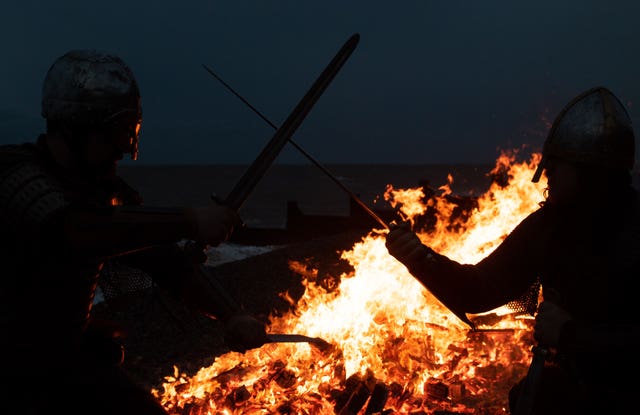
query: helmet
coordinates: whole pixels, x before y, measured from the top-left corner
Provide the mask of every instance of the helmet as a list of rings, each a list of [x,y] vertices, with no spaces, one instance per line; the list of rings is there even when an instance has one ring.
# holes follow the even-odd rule
[[[549,157],[556,157],[567,161],[611,168],[626,169],[631,169],[634,164],[635,143],[631,120],[624,106],[614,94],[604,87],[595,87],[584,92],[569,102],[556,118],[544,144],[542,158],[531,181],[537,183]]]
[[[131,133],[129,150],[133,159],[137,158],[138,133],[141,121],[141,103],[138,85],[131,70],[121,58],[104,52],[89,49],[87,50],[72,50],[57,59],[50,67],[43,82],[42,95],[42,115],[45,119],[65,121],[78,125],[91,126],[99,126],[110,123],[126,124]]]

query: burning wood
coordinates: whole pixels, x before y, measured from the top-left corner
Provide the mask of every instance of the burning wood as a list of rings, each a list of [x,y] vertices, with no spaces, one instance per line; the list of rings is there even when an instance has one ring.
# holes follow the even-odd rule
[[[353,375],[347,379],[345,389],[336,396],[335,412],[339,415],[355,415],[363,408],[370,396],[375,385],[375,379],[372,373],[368,372],[363,378],[358,375]]]
[[[425,388],[425,392],[428,397],[435,400],[439,401],[443,401],[447,399],[449,395],[449,389],[447,385],[440,381],[434,380],[436,381],[430,381],[426,384]]]
[[[291,263],[289,270],[302,274],[304,291],[292,305],[292,310],[273,317],[269,331],[279,333],[297,333],[324,339],[333,346],[329,353],[321,353],[305,343],[269,344],[241,355],[235,353],[219,356],[210,367],[203,368],[192,377],[177,372],[166,378],[162,391],[154,390],[154,394],[172,414],[188,415],[198,413],[193,407],[197,403],[204,413],[349,415],[390,413],[425,414],[505,414],[509,387],[526,372],[532,340],[529,331],[531,321],[497,311],[484,317],[484,323],[492,325],[486,330],[472,331],[428,292],[396,261],[387,253],[381,231],[375,230],[340,255],[352,267],[349,273],[319,278],[319,273],[298,262]],[[452,208],[444,197],[430,197],[431,207],[442,213],[432,225],[432,232],[422,235],[426,244],[462,263],[475,262],[487,255],[520,220],[538,206],[538,199],[542,193],[530,180],[536,159],[529,164],[513,165],[508,176],[521,187],[510,192],[510,186],[492,186],[487,195],[476,198],[471,210],[459,216],[456,226],[438,221],[451,215]],[[410,204],[421,202],[422,193],[406,191],[399,207],[406,214],[426,211]],[[505,219],[502,223],[495,218],[498,214]],[[502,202],[508,203],[504,209],[497,205]]]
[[[226,400],[229,407],[241,406],[245,402],[251,397],[251,393],[246,386],[242,385],[234,390],[227,396]]]
[[[385,405],[389,395],[389,389],[385,383],[378,381],[375,385],[370,397],[369,402],[365,411],[365,415],[370,415],[379,413],[383,412]]]

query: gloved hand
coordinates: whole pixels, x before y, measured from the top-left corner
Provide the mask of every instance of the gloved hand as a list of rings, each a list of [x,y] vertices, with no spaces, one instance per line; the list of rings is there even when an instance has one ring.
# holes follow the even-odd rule
[[[560,336],[563,328],[566,323],[572,320],[571,315],[555,303],[550,301],[544,301],[540,303],[535,319],[534,332],[534,338],[538,343],[552,347],[558,347]]]
[[[201,243],[216,246],[225,241],[230,237],[235,227],[239,226],[242,223],[236,211],[230,208],[213,200],[210,205],[201,207],[193,208],[189,210],[192,223],[193,232],[192,239]]]
[[[236,314],[229,318],[224,324],[225,336],[225,344],[233,351],[244,353],[248,350],[260,347],[269,341],[266,333],[265,324],[253,317],[247,314]]]
[[[391,224],[389,233],[387,234],[385,245],[391,255],[410,269],[425,259],[432,251],[425,246],[414,232],[412,231],[408,222],[402,222],[399,224]]]

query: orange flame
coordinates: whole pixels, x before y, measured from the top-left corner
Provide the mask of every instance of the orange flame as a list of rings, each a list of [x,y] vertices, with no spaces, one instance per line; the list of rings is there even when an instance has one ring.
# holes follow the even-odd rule
[[[384,244],[385,230],[374,230],[341,256],[353,266],[353,273],[340,275],[340,286],[331,293],[305,278],[306,290],[294,313],[272,319],[269,331],[299,333],[328,340],[332,347],[323,349],[303,343],[289,344],[269,344],[244,354],[230,353],[218,357],[214,363],[190,377],[175,367],[172,375],[166,377],[162,390],[151,391],[171,414],[289,414],[428,413],[439,409],[461,413],[506,414],[508,390],[526,371],[529,361],[531,319],[518,318],[507,310],[493,310],[499,323],[485,330],[471,331],[410,275],[405,267],[388,254]],[[402,217],[416,226],[428,210],[434,212],[436,220],[419,233],[422,240],[437,251],[463,263],[475,263],[490,253],[521,220],[538,207],[545,183],[531,184],[531,177],[541,156],[534,153],[529,162],[515,163],[516,151],[500,155],[491,174],[505,179],[502,187],[497,181],[471,205],[462,208],[451,201],[451,175],[441,194],[425,199],[423,189],[395,189],[388,185],[384,197],[401,212]],[[290,268],[304,277],[310,273],[307,265],[291,261]],[[362,389],[366,391],[362,405],[356,403]]]

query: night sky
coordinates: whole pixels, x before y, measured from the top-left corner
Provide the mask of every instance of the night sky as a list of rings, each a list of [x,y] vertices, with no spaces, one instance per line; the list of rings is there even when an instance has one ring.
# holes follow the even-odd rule
[[[428,1],[277,1],[273,0],[193,1],[140,1],[130,0],[92,1],[7,0],[0,11],[0,37],[3,63],[0,67],[0,143],[31,141],[45,128],[40,113],[40,95],[43,77],[53,61],[71,48],[97,48],[120,55],[134,71],[142,92],[143,118],[139,164],[250,163],[275,131],[203,69],[205,63],[276,125],[281,124],[341,46],[353,33],[360,33],[360,44],[294,135],[294,140],[321,163],[491,163],[502,149],[540,149],[553,118],[572,97],[598,84],[609,88],[627,105],[634,124],[640,124],[640,1],[618,1]],[[277,163],[307,163],[291,145],[279,155]]]

